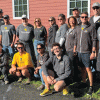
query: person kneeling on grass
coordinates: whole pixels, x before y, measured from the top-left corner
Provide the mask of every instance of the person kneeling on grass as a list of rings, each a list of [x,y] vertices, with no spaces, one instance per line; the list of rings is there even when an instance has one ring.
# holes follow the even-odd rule
[[[43,85],[41,85],[36,89],[41,90],[45,88],[45,84],[42,76],[42,71],[41,66],[47,61],[49,57],[49,53],[45,51],[45,46],[43,44],[39,43],[37,46],[37,51],[39,54],[37,58],[37,67],[35,68],[34,75],[37,79],[37,77],[41,78],[42,84]],[[39,72],[39,76],[38,74]]]
[[[49,58],[45,63],[44,65],[43,63],[42,70],[43,70],[42,75],[46,86],[45,90],[41,93],[40,92],[40,96],[45,96],[49,94],[52,94],[52,90],[50,90],[50,85],[54,85],[55,92],[56,91],[62,91],[63,89],[63,95],[69,94],[68,93],[68,91],[66,87],[67,86],[70,84],[71,80],[70,81],[71,71],[69,61],[69,60],[68,56],[64,55],[60,46],[59,43],[54,43],[52,47],[53,51],[55,55],[54,56]],[[53,68],[53,70],[49,70],[48,67],[49,63],[50,65],[52,62]]]
[[[19,77],[18,83],[19,82],[23,81],[22,80],[22,76],[24,76],[28,78],[26,82],[26,84],[29,84],[30,83],[32,74],[34,75],[34,70],[33,65],[30,54],[25,51],[24,50],[24,44],[23,43],[19,43],[18,42],[17,47],[18,52],[14,55],[12,63],[12,67],[9,71],[9,73]]]
[[[2,44],[0,44],[0,73],[1,71],[4,76],[4,80],[5,84],[8,84],[9,82],[8,76],[9,70],[8,66],[9,68],[8,61],[8,57],[7,53],[5,53],[2,49]]]

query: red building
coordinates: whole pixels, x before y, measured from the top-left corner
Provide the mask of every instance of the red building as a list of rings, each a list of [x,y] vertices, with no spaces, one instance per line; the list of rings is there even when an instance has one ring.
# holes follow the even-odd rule
[[[34,24],[34,19],[38,17],[41,18],[43,26],[44,25],[48,30],[49,25],[48,20],[50,16],[54,16],[57,20],[57,16],[61,13],[65,14],[67,18],[71,15],[72,9],[72,8],[76,6],[79,7],[79,8],[81,12],[84,11],[88,11],[90,17],[91,16],[93,15],[92,10],[92,6],[94,2],[99,2],[99,0],[0,0],[0,8],[3,9],[3,15],[8,14],[10,16],[10,20],[11,24],[13,24],[17,27],[20,23],[21,25],[21,15],[23,14],[27,14],[27,15],[29,19],[29,24],[30,22],[33,26]]]

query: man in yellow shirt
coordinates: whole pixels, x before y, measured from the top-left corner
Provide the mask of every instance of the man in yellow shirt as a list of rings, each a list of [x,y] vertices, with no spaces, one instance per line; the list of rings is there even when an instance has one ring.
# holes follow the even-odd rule
[[[32,74],[34,74],[34,70],[33,65],[30,54],[25,51],[24,48],[24,44],[23,43],[19,43],[18,42],[17,47],[18,52],[14,55],[12,63],[12,67],[9,71],[10,74],[20,77],[19,78],[18,82],[20,82],[22,81],[22,76],[24,76],[28,78],[28,81],[27,79],[26,84],[29,84],[30,83]]]

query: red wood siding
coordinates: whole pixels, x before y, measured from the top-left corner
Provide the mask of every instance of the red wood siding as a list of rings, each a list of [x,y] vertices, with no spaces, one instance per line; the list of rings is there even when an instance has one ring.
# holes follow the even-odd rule
[[[49,25],[48,20],[50,16],[53,16],[57,19],[59,18],[57,16],[61,13],[65,14],[67,17],[67,0],[29,0],[29,24],[30,22],[33,26],[34,22],[34,19],[38,17],[41,18],[42,22],[42,23],[47,29],[48,31]],[[4,14],[2,15],[8,14],[10,17],[10,22],[15,25],[16,28],[20,23],[21,25],[21,19],[13,19],[13,13],[12,4],[12,0],[0,0],[0,8],[3,9]],[[91,0],[91,4],[89,5],[91,5],[90,16],[94,15],[93,14],[92,10],[92,6],[94,2],[99,2],[99,0]],[[58,25],[58,19],[57,21],[56,19],[56,21]]]
[[[67,0],[29,0],[29,24],[30,22],[33,26],[34,22],[34,19],[39,17],[40,18],[41,18],[42,23],[48,30],[49,26],[48,20],[50,16],[53,16],[57,19],[58,14],[62,13],[66,15],[67,17]],[[12,0],[3,0],[1,1],[0,2],[0,8],[3,9],[4,14],[2,15],[8,14],[10,17],[10,22],[16,26],[17,27],[20,23],[21,25],[21,20],[17,19],[13,19],[13,13],[12,4]]]

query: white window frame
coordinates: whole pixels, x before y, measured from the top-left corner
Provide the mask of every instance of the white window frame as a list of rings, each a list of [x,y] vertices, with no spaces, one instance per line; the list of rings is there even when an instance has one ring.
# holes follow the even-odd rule
[[[21,17],[15,17],[15,9],[14,4],[14,0],[12,0],[12,4],[13,10],[12,8],[13,12],[13,19],[21,19]],[[29,20],[29,0],[27,0],[27,17]]]
[[[69,14],[70,12],[70,8],[69,10],[70,6],[70,0],[67,0],[67,18],[71,17],[70,16]],[[90,17],[90,1],[92,0],[88,0],[88,14],[89,16],[87,17]],[[84,1],[85,0],[83,0],[83,1]]]

